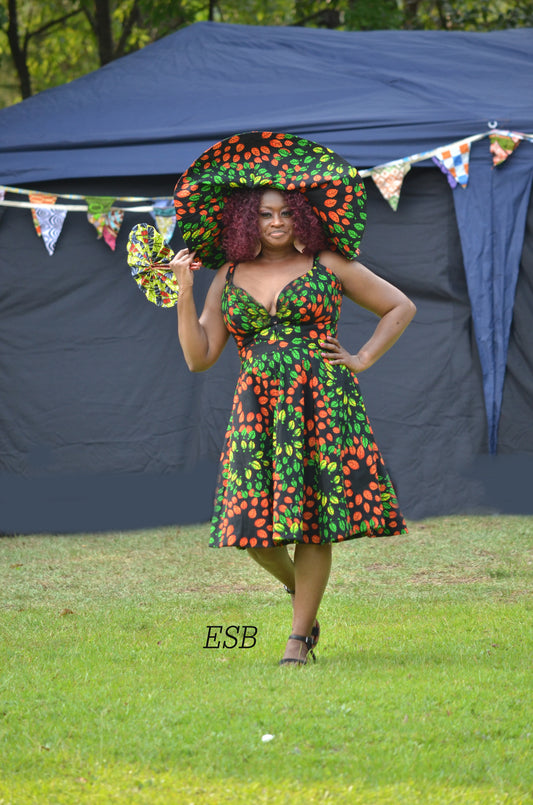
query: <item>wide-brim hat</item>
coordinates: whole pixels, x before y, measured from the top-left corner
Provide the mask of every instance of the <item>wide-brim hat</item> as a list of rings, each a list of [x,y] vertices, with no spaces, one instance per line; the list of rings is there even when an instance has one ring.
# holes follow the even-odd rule
[[[177,183],[174,196],[177,222],[186,245],[206,267],[218,269],[227,259],[222,246],[222,219],[224,206],[231,193],[238,189],[274,189],[282,191],[299,191],[304,194],[322,224],[328,247],[349,259],[356,258],[364,228],[366,195],[363,183],[355,168],[332,150],[297,135],[255,131],[234,135],[210,147],[186,170]]]
[[[131,273],[141,291],[145,294],[148,300],[160,307],[173,307],[177,302],[179,288],[173,271],[167,267],[174,254],[173,250],[166,244],[162,235],[152,225],[141,223],[134,226],[129,235],[127,246],[127,262],[131,269]]]

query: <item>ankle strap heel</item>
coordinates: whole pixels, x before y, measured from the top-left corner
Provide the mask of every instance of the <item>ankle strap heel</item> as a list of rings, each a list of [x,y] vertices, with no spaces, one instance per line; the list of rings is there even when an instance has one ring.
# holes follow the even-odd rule
[[[316,657],[313,650],[314,642],[312,637],[294,634],[291,634],[288,639],[291,639],[299,641],[305,644],[308,649],[306,657],[302,659],[292,658],[284,658],[279,661],[279,665],[295,664],[300,665],[306,665],[310,655],[313,660],[316,664]]]

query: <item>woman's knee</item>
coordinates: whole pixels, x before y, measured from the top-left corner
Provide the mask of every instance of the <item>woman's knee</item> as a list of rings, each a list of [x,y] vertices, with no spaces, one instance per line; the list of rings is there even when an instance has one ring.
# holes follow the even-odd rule
[[[277,566],[285,563],[288,556],[285,546],[271,546],[273,547],[257,548],[247,548],[248,554],[258,563],[264,566]]]

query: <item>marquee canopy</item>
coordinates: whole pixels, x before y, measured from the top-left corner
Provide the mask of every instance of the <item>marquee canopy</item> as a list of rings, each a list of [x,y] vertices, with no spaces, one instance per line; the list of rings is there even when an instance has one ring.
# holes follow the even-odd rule
[[[485,33],[422,31],[343,32],[308,28],[244,26],[202,22],[190,26],[68,84],[47,91],[0,112],[0,182],[8,185],[60,178],[181,173],[206,147],[224,136],[253,129],[296,132],[331,147],[357,167],[368,167],[420,152],[487,130],[488,123],[529,132],[533,131],[533,30],[523,29]]]

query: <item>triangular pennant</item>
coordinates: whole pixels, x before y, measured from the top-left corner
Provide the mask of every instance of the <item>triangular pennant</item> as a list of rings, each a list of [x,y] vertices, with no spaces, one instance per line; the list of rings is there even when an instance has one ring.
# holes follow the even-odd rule
[[[98,234],[98,238],[103,238],[109,247],[114,251],[116,246],[116,241],[124,216],[124,211],[120,209],[110,209],[106,214],[94,215],[88,213],[88,220],[96,229]]]
[[[41,226],[37,214],[36,208],[45,205],[53,205],[57,199],[57,195],[48,194],[40,192],[29,192],[29,201],[34,205],[31,209],[32,218],[38,237],[42,236]]]
[[[506,134],[490,133],[489,138],[491,142],[490,146],[490,150],[493,156],[493,166],[495,167],[503,163],[513,152],[521,141],[523,139],[521,135],[515,134],[510,132]]]
[[[453,190],[457,186],[458,182],[455,178],[445,166],[437,157],[433,156],[432,160],[436,166],[440,169],[442,173],[446,176],[449,185]]]
[[[85,198],[88,208],[88,214],[95,217],[97,216],[106,215],[110,210],[115,200],[115,197],[101,196],[86,196]]]
[[[174,204],[173,199],[165,197],[161,198],[155,198],[153,206],[155,211],[156,207],[159,210],[165,210],[174,211]]]
[[[166,243],[169,243],[173,236],[176,224],[175,210],[172,199],[156,199],[151,213],[157,228]]]
[[[461,187],[466,187],[468,182],[469,170],[470,142],[458,142],[445,147],[439,151],[434,152],[436,157]]]
[[[88,207],[88,220],[96,229],[98,234],[98,238],[103,238],[111,249],[115,251],[116,240],[124,215],[124,211],[111,208],[116,198],[112,197],[103,196],[99,197],[85,197]]]
[[[124,216],[124,210],[114,209],[116,210],[110,210],[106,218],[103,234],[104,239],[110,248],[114,251],[116,246],[116,242],[122,223]]]
[[[56,243],[60,235],[67,212],[67,210],[62,209],[58,209],[54,207],[37,207],[34,212],[40,226],[40,230],[46,249],[51,257],[54,252]]]
[[[387,200],[394,211],[396,211],[398,206],[403,181],[411,166],[408,162],[400,162],[393,165],[379,167],[371,171],[372,178],[383,196]]]

